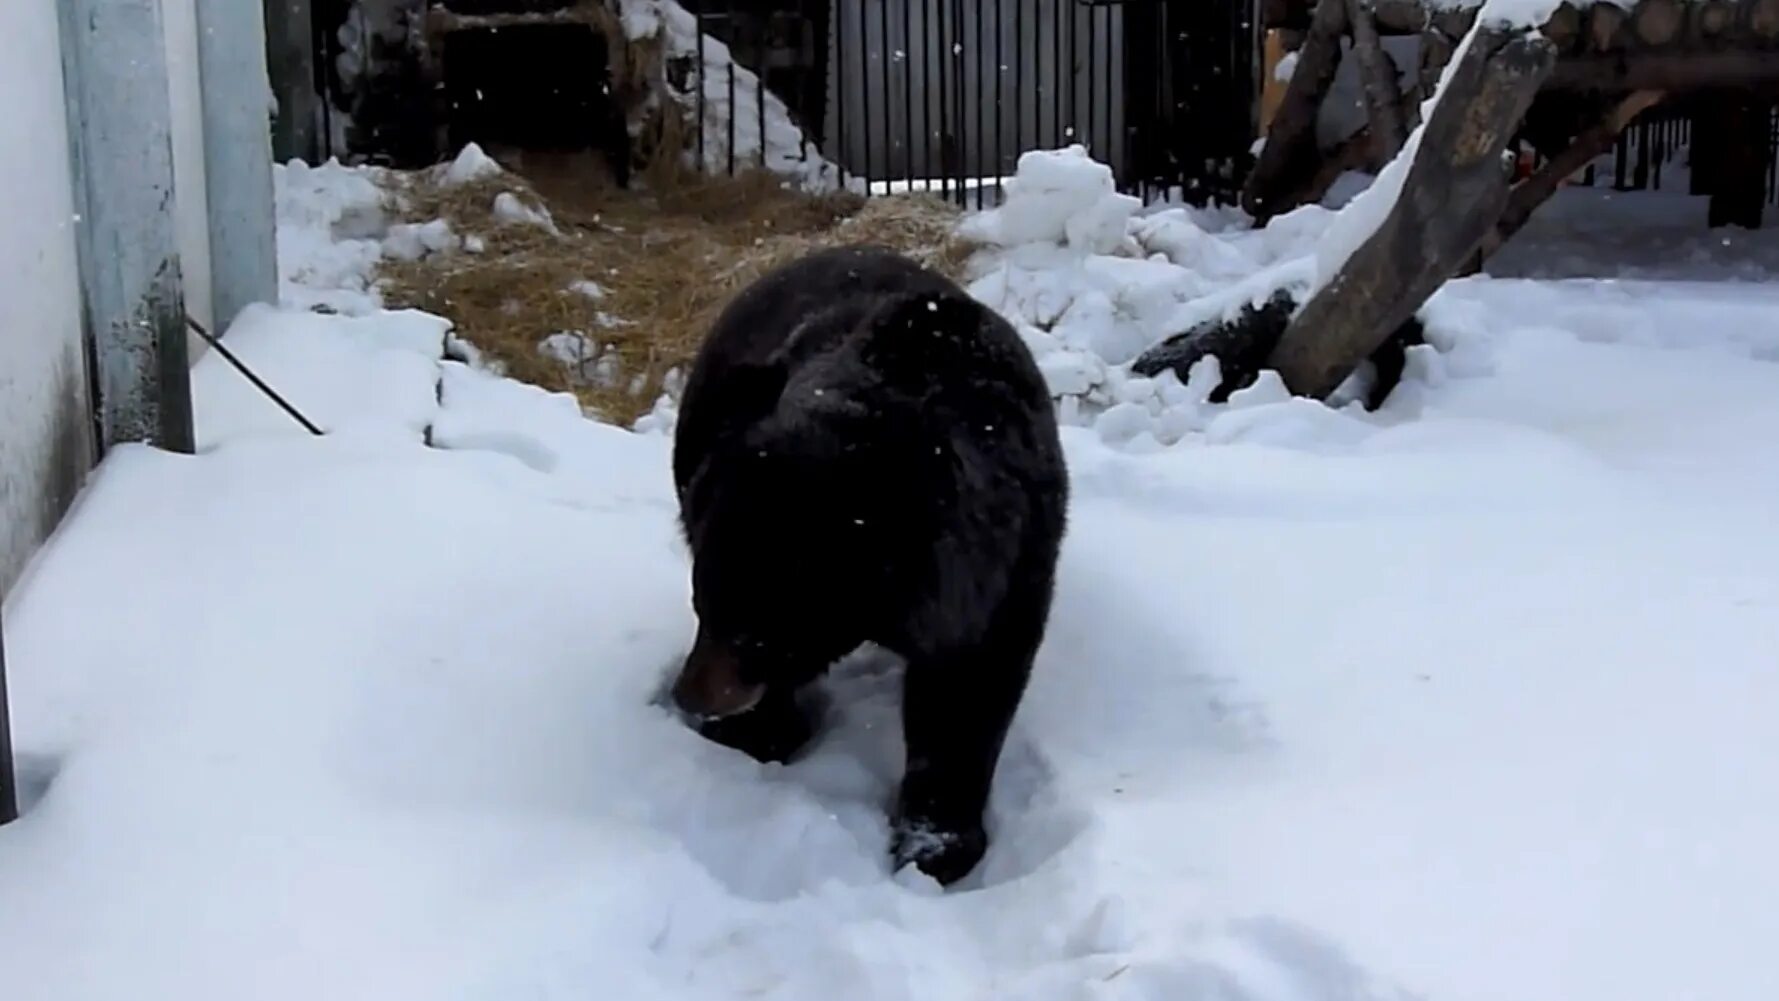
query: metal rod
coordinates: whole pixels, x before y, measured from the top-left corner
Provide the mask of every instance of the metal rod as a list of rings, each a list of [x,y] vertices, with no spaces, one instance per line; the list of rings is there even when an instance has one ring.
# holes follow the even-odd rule
[[[688,0],[692,7],[697,49],[695,84],[698,167],[700,172],[707,171],[709,166],[706,148],[706,127],[707,119],[706,94],[705,15],[703,11],[703,0]]]
[[[734,0],[727,0],[726,41],[729,48],[729,58],[727,64],[728,89],[727,98],[727,115],[728,133],[727,156],[727,174],[734,175],[736,166],[737,120],[738,112],[736,97],[736,60],[734,44],[736,39],[735,24],[735,7]],[[764,135],[759,139],[764,144]]]
[[[873,164],[871,136],[870,57],[869,20],[862,4],[855,4],[854,8],[858,15],[858,39],[861,47],[860,52],[859,88],[862,101],[861,122],[861,134],[866,178],[868,183],[879,175]]]
[[[19,815],[19,801],[14,758],[10,732],[3,622],[0,622],[0,825],[4,825],[17,819]]]
[[[889,0],[878,0],[881,61],[881,78],[883,98],[882,131],[882,142],[885,158],[884,176],[888,180],[894,173],[894,151],[892,62],[906,62],[906,52],[898,61],[892,42]]]
[[[901,38],[903,57],[902,67],[904,88],[903,124],[904,128],[904,175],[911,191],[916,174],[915,159],[916,133],[914,123],[915,102],[914,97],[914,81],[915,53],[912,35],[912,0],[903,0],[901,7],[903,16]],[[925,59],[921,62],[924,77]],[[924,97],[925,86],[923,78],[922,92]]]
[[[214,337],[197,321],[188,315],[186,319],[186,325],[257,388],[314,436],[324,436],[324,432],[265,382],[226,347],[219,338]]]

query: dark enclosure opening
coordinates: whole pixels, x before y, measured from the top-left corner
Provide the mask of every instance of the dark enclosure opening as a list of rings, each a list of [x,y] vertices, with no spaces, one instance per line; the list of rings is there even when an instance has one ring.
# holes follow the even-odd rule
[[[487,146],[554,152],[605,151],[621,181],[628,166],[627,137],[623,115],[609,91],[608,45],[605,38],[586,24],[545,24],[453,31],[444,36],[442,67],[447,99],[447,137],[453,151],[472,141]]]

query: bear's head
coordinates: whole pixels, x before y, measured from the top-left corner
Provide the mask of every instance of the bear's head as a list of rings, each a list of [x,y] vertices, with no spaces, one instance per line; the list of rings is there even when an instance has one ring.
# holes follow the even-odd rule
[[[782,391],[809,395],[811,406],[785,402],[751,424],[727,431],[686,485],[684,527],[692,555],[693,606],[698,620],[698,636],[673,689],[680,710],[704,719],[732,716],[753,707],[769,685],[793,688],[809,682],[872,634],[873,614],[890,603],[890,590],[905,561],[893,551],[911,523],[896,453],[882,437],[895,423],[839,398],[840,390],[823,399],[795,378]]]

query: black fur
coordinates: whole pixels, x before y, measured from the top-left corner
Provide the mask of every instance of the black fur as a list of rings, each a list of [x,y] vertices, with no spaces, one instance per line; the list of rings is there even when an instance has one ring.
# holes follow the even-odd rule
[[[816,252],[777,270],[742,292],[717,320],[689,376],[676,433],[674,465],[683,528],[693,553],[694,602],[701,630],[735,652],[747,681],[768,686],[754,710],[700,726],[704,735],[768,761],[788,758],[814,733],[795,693],[865,641],[893,650],[909,662],[902,695],[907,761],[893,821],[893,856],[948,884],[968,873],[987,850],[984,809],[1000,751],[1046,626],[1065,521],[1067,478],[1051,399],[1029,351],[1008,323],[944,278],[890,251],[861,247]]]
[[[1299,306],[1291,290],[1279,289],[1258,307],[1248,304],[1233,319],[1209,321],[1186,332],[1168,338],[1142,354],[1131,366],[1134,374],[1152,377],[1170,369],[1184,382],[1193,364],[1207,355],[1218,357],[1221,381],[1208,398],[1211,403],[1224,403],[1233,393],[1254,383]],[[1407,347],[1424,343],[1424,326],[1417,316],[1405,321],[1370,357],[1376,373],[1366,401],[1367,409],[1378,410],[1399,383],[1405,367]]]

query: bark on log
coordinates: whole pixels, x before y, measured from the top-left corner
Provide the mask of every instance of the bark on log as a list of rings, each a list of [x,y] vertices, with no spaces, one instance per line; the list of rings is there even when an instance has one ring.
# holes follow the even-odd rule
[[[1622,9],[1610,2],[1601,2],[1592,4],[1588,13],[1588,44],[1595,52],[1611,52],[1623,47],[1623,37],[1628,17]]]
[[[1567,53],[1575,47],[1582,34],[1583,16],[1581,9],[1571,2],[1565,2],[1556,9],[1541,29],[1546,38],[1550,40],[1559,54]]]
[[[1374,21],[1366,5],[1367,0],[1346,0],[1347,14],[1353,40],[1352,51],[1358,65],[1368,117],[1380,166],[1396,155],[1406,138],[1401,93],[1394,65],[1385,53]]]
[[[1735,7],[1727,0],[1701,0],[1693,5],[1690,32],[1695,40],[1706,43],[1718,42],[1731,34],[1735,25]]]
[[[1617,137],[1631,121],[1644,111],[1660,102],[1664,95],[1659,91],[1642,91],[1624,98],[1600,121],[1577,136],[1568,147],[1551,158],[1530,178],[1513,188],[1499,220],[1480,248],[1483,258],[1491,255],[1524,226],[1536,209],[1559,189],[1565,180],[1612,147]]]
[[[1576,55],[1563,59],[1552,73],[1548,86],[1554,90],[1589,90],[1616,94],[1651,89],[1676,92],[1709,88],[1770,89],[1779,85],[1779,52],[1738,46],[1711,51],[1644,52],[1627,59],[1616,53]]]
[[[1377,229],[1295,316],[1269,361],[1295,394],[1322,398],[1332,391],[1470,257],[1499,217],[1508,194],[1509,173],[1502,153],[1556,59],[1553,47],[1541,34],[1479,24],[1477,37],[1453,70],[1450,84],[1425,125],[1414,161],[1409,164],[1400,195]]]
[[[1747,23],[1750,31],[1761,40],[1769,43],[1779,37],[1779,0],[1753,0],[1748,6]]]
[[[1681,38],[1686,20],[1686,13],[1679,0],[1639,0],[1633,14],[1633,30],[1638,42],[1644,46],[1654,48],[1666,47]]]
[[[1341,56],[1340,39],[1347,25],[1345,0],[1319,0],[1290,81],[1273,119],[1263,147],[1245,183],[1241,199],[1244,208],[1260,223],[1298,206],[1292,197],[1317,173],[1318,161],[1315,127],[1318,110],[1338,68]]]

